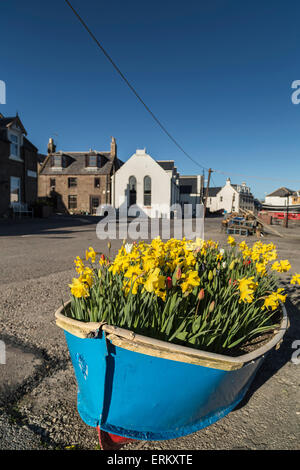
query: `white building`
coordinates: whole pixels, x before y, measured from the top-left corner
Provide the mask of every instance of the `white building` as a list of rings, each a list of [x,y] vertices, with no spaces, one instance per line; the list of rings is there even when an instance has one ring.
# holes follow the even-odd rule
[[[295,198],[297,198],[297,192],[288,188],[284,187],[281,187],[269,194],[265,196],[265,203],[266,205],[275,206],[283,206],[290,205],[295,203]]]
[[[137,150],[116,172],[112,177],[112,200],[114,207],[125,213],[131,206],[134,213],[128,212],[128,215],[134,216],[139,215],[134,211],[138,209],[141,215],[152,217],[159,217],[170,218],[170,209],[173,204],[179,203],[179,175],[173,161],[156,161],[144,150]]]
[[[251,192],[249,187],[244,182],[240,185],[232,184],[230,178],[228,178],[225,185],[222,187],[215,187],[209,188],[207,203],[207,208],[212,212],[224,210],[228,213],[237,212],[241,209],[254,211],[254,198]],[[204,188],[204,197],[207,191]]]

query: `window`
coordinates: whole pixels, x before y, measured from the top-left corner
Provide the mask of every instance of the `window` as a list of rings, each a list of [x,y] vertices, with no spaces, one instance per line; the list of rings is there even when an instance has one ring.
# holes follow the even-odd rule
[[[52,162],[52,166],[56,167],[57,168],[61,168],[62,166],[62,156],[60,155],[54,155],[53,158]]]
[[[180,189],[180,193],[183,194],[191,194],[192,192],[192,185],[183,185],[178,189]]]
[[[129,206],[136,204],[137,193],[136,192],[136,178],[133,176],[132,175],[129,179]]]
[[[96,188],[100,188],[100,178],[95,178],[94,181],[94,187]]]
[[[16,177],[10,177],[10,202],[13,203],[19,203],[20,201],[20,178]]]
[[[89,166],[92,167],[97,167],[98,165],[98,156],[96,155],[90,155],[89,158]]]
[[[77,195],[69,195],[68,198],[68,209],[76,209],[77,207]]]
[[[221,195],[220,197],[220,202],[224,201],[223,200],[223,197]]]
[[[68,180],[68,187],[70,188],[77,187],[77,178],[71,177],[69,177]]]
[[[151,206],[151,179],[149,176],[145,176],[144,179],[144,206]]]
[[[10,133],[10,142],[11,142],[10,146],[10,150],[11,156],[18,157],[20,157],[20,140],[18,135]]]
[[[91,196],[90,199],[91,214],[94,215],[98,214],[97,213],[97,210],[100,204],[100,200],[99,196]]]
[[[50,178],[50,186],[51,188],[55,188],[56,184],[56,182],[55,178]]]

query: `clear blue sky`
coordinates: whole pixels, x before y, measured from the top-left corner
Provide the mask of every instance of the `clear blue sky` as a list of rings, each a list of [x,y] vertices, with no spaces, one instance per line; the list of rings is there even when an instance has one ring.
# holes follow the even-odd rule
[[[189,154],[202,164],[231,174],[238,173],[276,179],[272,181],[232,175],[232,183],[246,180],[256,197],[261,197],[281,185],[300,190],[300,106],[291,103],[291,83],[300,78],[299,48],[300,40],[300,1],[180,0],[134,0],[86,1],[72,0],[73,5],[85,19],[96,36],[149,106]],[[156,159],[174,159],[181,174],[201,173],[200,169],[185,157],[160,129],[120,78],[105,57],[98,49],[64,1],[13,0],[0,3],[1,28],[0,79],[6,81],[7,101],[0,109],[4,115],[13,115],[18,112],[32,142],[45,154],[49,137],[54,137],[60,150],[109,149],[111,135],[117,139],[119,157],[125,161],[139,148],[145,148]],[[214,172],[213,183],[221,186],[227,177]]]

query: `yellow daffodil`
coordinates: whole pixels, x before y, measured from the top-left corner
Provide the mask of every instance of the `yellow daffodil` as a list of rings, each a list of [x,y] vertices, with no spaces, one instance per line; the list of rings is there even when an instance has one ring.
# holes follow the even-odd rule
[[[288,260],[280,260],[282,261],[278,261],[274,262],[271,269],[281,273],[282,272],[286,272],[290,270],[291,268],[291,266]]]
[[[84,268],[84,264],[82,260],[78,255],[74,261],[75,267],[75,268],[79,275],[80,274],[83,272]]]
[[[182,274],[181,279],[183,279],[183,281],[181,284],[181,288],[183,293],[190,293],[194,288],[195,287],[199,286],[200,282],[200,279],[197,271],[190,271],[186,274]]]
[[[88,262],[89,258],[93,264],[94,263],[96,258],[96,253],[92,247],[89,247],[89,250],[86,250],[86,259]]]
[[[267,309],[271,308],[273,310],[277,309],[281,301],[282,302],[284,303],[286,299],[286,295],[280,294],[285,290],[281,288],[280,288],[275,292],[271,293],[270,295],[265,298],[262,308],[263,309],[267,308]]]
[[[72,295],[78,298],[84,297],[88,297],[89,295],[89,290],[87,285],[79,279],[75,278],[72,279],[72,284],[68,284],[71,289],[71,291]]]
[[[290,284],[296,284],[297,282],[300,286],[300,274],[295,273],[292,278],[290,282],[292,283]]]
[[[228,244],[232,246],[235,246],[236,245],[235,238],[229,235],[227,241]]]
[[[262,275],[263,276],[265,275],[267,271],[266,272],[266,267],[265,263],[261,262],[257,262],[255,265],[257,273]]]
[[[242,302],[240,301],[251,303],[254,299],[254,294],[257,288],[258,284],[258,283],[253,281],[254,277],[253,275],[252,277],[248,278],[243,278],[239,280],[238,281],[238,287],[240,291],[240,297],[239,302]]]
[[[239,250],[242,251],[246,250],[247,249],[248,251],[248,247],[245,241],[242,241],[239,245]]]
[[[159,268],[155,268],[153,272],[149,275],[145,283],[144,284],[144,289],[149,292],[152,292],[165,289],[166,285],[166,277],[161,275],[160,273],[160,269]]]

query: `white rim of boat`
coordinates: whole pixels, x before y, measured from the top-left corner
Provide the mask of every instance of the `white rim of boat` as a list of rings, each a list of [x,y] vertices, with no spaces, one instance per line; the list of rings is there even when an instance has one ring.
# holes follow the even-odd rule
[[[104,331],[108,340],[114,345],[128,350],[166,359],[225,370],[233,370],[238,369],[247,363],[251,363],[260,357],[265,355],[272,348],[280,346],[284,335],[288,327],[288,318],[285,306],[282,304],[283,317],[279,328],[275,331],[275,335],[266,344],[251,352],[235,357],[209,352],[175,344],[137,334],[129,330],[110,325],[103,322],[84,322],[67,317],[61,312],[70,305],[71,301],[68,301],[55,312],[56,324],[68,332],[82,339],[95,337],[100,330]]]

